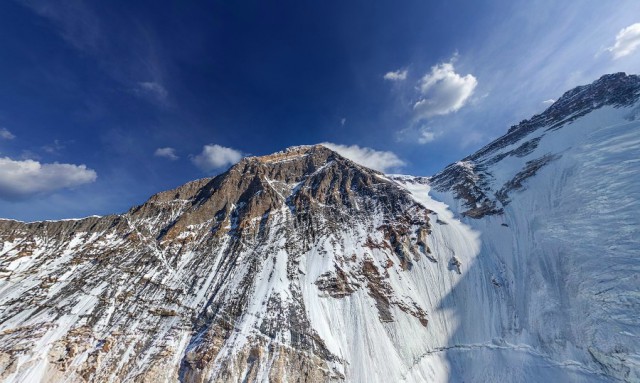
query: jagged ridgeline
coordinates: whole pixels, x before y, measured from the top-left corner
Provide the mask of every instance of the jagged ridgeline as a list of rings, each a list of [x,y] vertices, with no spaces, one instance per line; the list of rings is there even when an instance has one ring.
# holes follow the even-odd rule
[[[490,185],[496,178],[491,172],[499,162],[507,163],[510,158],[525,158],[535,150],[545,134],[562,128],[594,111],[607,107],[623,110],[625,120],[632,121],[638,117],[638,110],[631,107],[637,103],[640,91],[640,77],[623,73],[617,73],[603,76],[591,84],[577,87],[565,93],[544,112],[511,127],[506,134],[460,161],[450,165],[430,179],[432,186],[441,191],[454,191],[457,198],[465,202],[466,211],[462,214],[472,218],[480,218],[486,215],[502,214],[504,207],[510,202],[509,193],[522,188],[522,181],[534,175],[539,169],[560,157],[563,153],[547,153],[526,163],[512,179],[502,185],[499,190],[490,190]],[[624,111],[627,107],[632,110]]]
[[[413,301],[396,295],[388,280],[390,268],[408,272],[414,263],[427,261],[430,251],[425,242],[430,229],[429,211],[412,199],[408,192],[376,171],[360,166],[322,146],[304,146],[263,157],[246,158],[216,178],[194,181],[174,190],[160,193],[125,214],[78,220],[26,224],[13,221],[0,221],[4,290],[2,296],[0,347],[1,378],[36,376],[42,373],[53,381],[68,377],[69,381],[143,380],[149,381],[253,380],[262,369],[274,380],[303,373],[314,381],[344,378],[341,356],[332,353],[310,323],[303,290],[310,289],[330,299],[341,299],[361,290],[377,310],[376,319],[382,322],[394,322],[393,306],[423,326],[428,326],[427,313]],[[307,270],[312,265],[328,264],[321,270]],[[308,262],[309,257],[318,257],[318,262]]]
[[[25,223],[0,219],[0,382],[418,382],[636,382],[640,381],[640,301],[639,296],[640,250],[640,77],[617,73],[569,91],[545,111],[511,128],[504,136],[430,178],[385,175],[359,165],[322,146],[299,146],[267,156],[246,158],[217,177],[198,180],[159,194],[124,214],[65,221]]]

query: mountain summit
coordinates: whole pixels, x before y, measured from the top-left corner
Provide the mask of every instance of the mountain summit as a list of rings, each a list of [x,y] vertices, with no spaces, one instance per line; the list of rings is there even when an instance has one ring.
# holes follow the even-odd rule
[[[316,381],[345,380],[346,356],[354,352],[324,335],[331,327],[317,328],[316,312],[326,305],[335,309],[350,300],[372,308],[361,320],[364,332],[373,321],[381,332],[384,325],[406,316],[412,327],[428,327],[427,313],[422,306],[393,287],[392,276],[398,277],[418,263],[433,261],[426,241],[430,228],[429,210],[415,201],[406,190],[377,172],[354,163],[323,146],[303,146],[266,156],[246,158],[216,178],[199,180],[152,197],[145,203],[122,215],[71,221],[26,224],[10,221],[1,222],[3,279],[17,288],[5,289],[1,301],[7,308],[0,316],[4,329],[2,347],[5,379],[23,381],[41,373],[53,381],[69,375],[75,380],[198,381],[255,379],[266,376],[276,380],[301,374]]]
[[[267,156],[246,158],[216,177],[198,180],[156,195],[124,214],[65,221],[28,223],[0,220],[0,380],[8,382],[249,382],[546,381],[637,381],[640,377],[638,274],[640,174],[636,159],[640,157],[640,78],[617,73],[566,93],[546,111],[509,129],[509,133],[431,178],[385,175],[357,164],[320,145],[295,147]]]

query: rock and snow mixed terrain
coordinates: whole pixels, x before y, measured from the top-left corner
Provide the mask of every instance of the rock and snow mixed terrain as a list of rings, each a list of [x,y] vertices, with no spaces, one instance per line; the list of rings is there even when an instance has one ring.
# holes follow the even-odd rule
[[[568,92],[545,112],[515,126],[504,136],[433,177],[390,176],[362,167],[321,146],[296,147],[269,156],[246,158],[225,173],[158,194],[125,214],[66,221],[27,223],[0,220],[0,382],[83,382],[87,381],[182,382],[396,382],[452,381],[567,382],[640,381],[640,77],[614,74]]]

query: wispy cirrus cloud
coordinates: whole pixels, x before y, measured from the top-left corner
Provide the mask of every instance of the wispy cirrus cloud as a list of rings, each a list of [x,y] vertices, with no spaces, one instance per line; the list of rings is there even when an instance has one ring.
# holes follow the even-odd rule
[[[161,83],[154,81],[150,81],[146,82],[138,82],[137,86],[133,89],[138,96],[147,97],[157,100],[156,101],[164,102],[167,100],[169,93],[165,87]]]
[[[50,21],[55,27],[60,36],[71,45],[77,49],[85,51],[93,51],[104,48],[105,41],[100,20],[96,13],[88,6],[86,2],[75,0],[54,3],[44,0],[23,0],[18,2],[27,7],[40,16]]]
[[[97,179],[97,173],[93,170],[88,168],[84,165],[65,164],[57,163],[43,163],[33,160],[14,160],[8,157],[0,158],[0,193],[0,199],[11,201],[15,201],[27,199],[38,195],[49,194],[58,190],[72,188],[85,184],[93,182]]]
[[[630,55],[640,47],[640,23],[636,23],[624,28],[618,32],[614,45],[606,49],[612,54],[614,60]]]
[[[407,164],[394,153],[389,151],[379,151],[371,148],[354,145],[349,146],[327,142],[323,142],[322,145],[355,162],[359,164],[384,173],[394,169],[401,168]]]
[[[50,154],[60,154],[60,153],[64,148],[65,150],[65,144],[59,140],[58,139],[54,139],[52,143],[42,146],[42,150],[47,153]]]
[[[228,166],[237,163],[244,156],[242,152],[235,149],[214,144],[204,145],[201,153],[193,157],[192,158],[192,162],[203,171],[208,172]]]
[[[431,143],[439,139],[443,135],[443,131],[435,128],[429,125],[424,126],[422,125],[413,124],[413,125],[401,130],[396,133],[396,140],[400,142],[424,145]]]
[[[154,36],[151,29],[146,27],[141,23],[132,23],[123,18],[116,27],[92,7],[90,3],[78,0],[72,0],[61,2],[52,2],[44,0],[17,0],[23,5],[50,23],[59,36],[71,46],[81,52],[94,58],[101,68],[120,84],[123,91],[130,92],[149,101],[159,101],[159,105],[166,105],[170,94],[164,79],[165,67],[160,43]]]
[[[435,141],[436,137],[437,137],[437,133],[428,128],[424,128],[420,130],[420,133],[417,140],[419,144],[426,144]]]

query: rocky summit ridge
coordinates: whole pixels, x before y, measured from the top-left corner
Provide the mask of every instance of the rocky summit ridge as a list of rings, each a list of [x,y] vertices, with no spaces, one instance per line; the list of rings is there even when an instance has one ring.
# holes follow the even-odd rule
[[[568,92],[544,112],[509,129],[505,135],[432,177],[390,176],[362,166],[321,145],[298,146],[266,156],[247,157],[216,177],[197,180],[158,194],[123,214],[74,220],[25,223],[0,219],[0,382],[271,382],[578,381],[583,382],[640,381],[638,274],[640,170],[636,165],[640,154],[640,77],[616,73]]]
[[[406,191],[379,173],[361,166],[320,145],[295,147],[267,156],[245,158],[218,177],[190,182],[178,188],[157,194],[125,214],[71,221],[26,223],[0,221],[2,248],[2,277],[8,286],[20,285],[19,289],[3,291],[1,303],[5,308],[0,315],[0,379],[22,380],[40,372],[50,380],[90,381],[229,380],[254,377],[259,369],[266,369],[274,380],[304,371],[312,381],[344,378],[341,356],[331,353],[309,323],[300,284],[304,273],[299,258],[312,251],[323,251],[334,266],[312,281],[320,293],[338,299],[362,289],[375,302],[380,322],[393,322],[392,305],[426,327],[428,314],[411,300],[396,295],[387,280],[388,268],[406,269],[430,255],[425,239],[429,230],[429,211],[414,201]],[[348,254],[337,250],[327,253],[330,247],[346,247],[348,241],[360,241],[360,254]],[[366,258],[366,248],[388,255],[384,262]],[[356,226],[361,232],[348,233]]]
[[[591,84],[580,86],[566,92],[546,110],[511,127],[506,134],[488,144],[473,154],[449,166],[431,178],[431,182],[434,188],[441,191],[454,190],[459,199],[465,201],[467,209],[463,214],[472,218],[480,218],[486,215],[500,214],[509,202],[508,194],[521,187],[521,182],[532,176],[541,168],[558,157],[559,153],[549,153],[532,160],[508,181],[501,185],[491,185],[491,180],[495,178],[490,169],[496,164],[510,157],[525,158],[537,148],[541,139],[549,132],[559,129],[597,110],[607,107],[623,110],[634,105],[640,97],[640,76],[617,73],[603,76]],[[639,108],[630,108],[623,117],[630,122],[637,119],[640,113]]]

